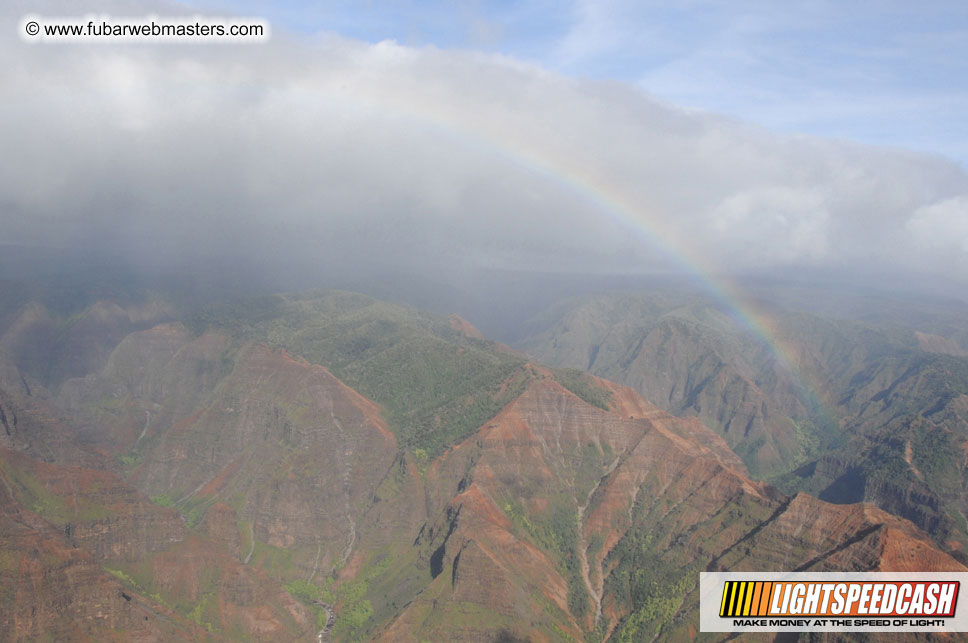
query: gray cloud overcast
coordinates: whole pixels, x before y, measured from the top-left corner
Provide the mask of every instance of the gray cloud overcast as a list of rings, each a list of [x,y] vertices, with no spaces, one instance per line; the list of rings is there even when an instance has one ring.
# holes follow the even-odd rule
[[[6,242],[94,246],[164,262],[229,250],[273,257],[335,252],[395,262],[415,261],[564,269],[629,270],[662,267],[658,250],[636,226],[618,220],[575,183],[605,195],[673,245],[723,271],[763,271],[797,267],[940,275],[964,283],[968,280],[968,175],[952,162],[908,152],[816,138],[782,136],[735,121],[662,104],[628,86],[571,79],[501,56],[350,41],[334,36],[299,39],[276,33],[270,44],[242,46],[177,46],[29,45],[7,37],[0,45],[0,83],[5,97],[0,103],[0,216]],[[12,34],[17,16],[2,24]]]

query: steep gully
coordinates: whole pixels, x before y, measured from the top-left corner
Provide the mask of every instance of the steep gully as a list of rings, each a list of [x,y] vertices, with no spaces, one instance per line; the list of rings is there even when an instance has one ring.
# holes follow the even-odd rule
[[[600,571],[598,576],[597,588],[592,586],[590,575],[590,567],[587,555],[588,543],[585,536],[584,521],[584,514],[590,503],[592,498],[603,482],[609,477],[619,464],[621,457],[616,457],[592,489],[588,492],[584,505],[579,506],[577,511],[578,523],[578,552],[581,565],[582,578],[586,587],[596,606],[596,612],[594,624],[596,628],[602,616],[602,598],[604,587],[604,581]]]

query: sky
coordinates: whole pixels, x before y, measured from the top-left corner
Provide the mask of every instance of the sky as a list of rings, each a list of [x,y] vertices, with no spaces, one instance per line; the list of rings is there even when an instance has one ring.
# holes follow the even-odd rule
[[[968,286],[968,181],[965,119],[968,16],[962,3],[877,3],[821,3],[681,2],[520,3],[444,2],[261,3],[202,0],[196,4],[134,0],[35,3],[13,0],[0,13],[0,92],[0,220],[7,242],[109,251],[158,265],[177,265],[225,252],[279,264],[311,257],[348,266],[379,262],[447,271],[469,266],[595,272],[675,271],[702,274],[827,274],[885,281],[906,277]],[[22,16],[189,14],[254,15],[272,23],[272,38],[262,45],[28,44],[16,34]]]
[[[274,23],[302,33],[328,31],[374,43],[389,39],[404,45],[497,52],[574,77],[621,80],[671,104],[728,115],[779,131],[807,133],[943,154],[968,168],[968,52],[968,4],[959,0],[920,2],[881,0],[875,2],[695,0],[660,2],[637,0],[601,0],[506,2],[411,0],[322,2],[268,2],[205,0],[201,5],[215,10],[271,17]]]

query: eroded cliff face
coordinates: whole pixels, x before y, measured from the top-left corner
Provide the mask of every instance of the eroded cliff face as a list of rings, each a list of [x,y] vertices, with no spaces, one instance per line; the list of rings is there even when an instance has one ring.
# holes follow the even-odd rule
[[[964,482],[968,474],[968,395],[949,390],[947,395],[932,404],[931,413],[909,415],[890,408],[905,404],[896,400],[894,405],[871,411],[872,416],[886,417],[895,416],[883,425],[862,416],[857,419],[858,429],[845,447],[827,454],[795,470],[780,482],[791,487],[804,489],[832,502],[869,502],[893,514],[910,520],[929,533],[938,544],[957,553],[963,562],[968,539],[964,526],[968,503]],[[897,381],[896,390],[913,388],[910,376]],[[938,376],[922,378],[927,387]],[[905,393],[898,393],[898,399],[903,401]]]
[[[565,635],[581,639],[593,633],[645,641],[656,635],[687,636],[696,619],[698,572],[707,569],[794,569],[963,570],[958,562],[938,550],[917,527],[866,505],[833,506],[805,495],[789,498],[747,477],[743,465],[718,436],[694,419],[677,419],[640,400],[632,390],[599,381],[613,391],[614,408],[609,413],[586,403],[557,384],[545,370],[533,368],[533,380],[526,392],[474,435],[432,464],[425,474],[431,518],[415,542],[421,553],[414,566],[426,565],[431,581],[377,637],[382,640],[478,640],[504,632],[537,640],[556,640]]]
[[[56,467],[42,464],[8,450],[0,450],[0,597],[0,639],[12,641],[49,640],[139,640],[146,641],[191,640],[205,635],[196,626],[159,603],[133,591],[104,569],[97,554],[73,540],[74,528],[56,526],[39,513],[64,511],[76,519],[84,519],[85,532],[94,520],[81,514],[89,510],[80,503],[68,507],[68,499],[45,489],[43,481],[24,470],[39,464],[49,476]],[[117,543],[120,538],[139,548],[136,532],[123,533],[115,521],[111,540]],[[30,498],[34,511],[23,506],[17,496]],[[98,539],[85,537],[84,544],[91,544]]]
[[[82,376],[101,369],[112,352],[121,340],[133,331],[150,327],[174,315],[174,307],[160,299],[149,299],[141,303],[122,306],[112,301],[100,300],[70,316],[63,317],[51,312],[44,304],[35,301],[27,304],[9,320],[0,320],[0,362],[6,361],[16,367],[21,384],[26,387],[32,385],[54,390],[69,378]],[[11,388],[12,381],[0,381],[4,388]]]
[[[20,452],[0,448],[0,531],[3,537],[0,559],[0,590],[5,596],[0,632],[3,640],[32,640],[48,637],[58,640],[202,640],[210,638],[280,640],[311,636],[316,630],[316,614],[283,589],[278,581],[253,567],[246,566],[226,544],[226,536],[215,527],[221,512],[216,510],[204,528],[193,533],[174,509],[156,506],[112,472],[38,461]]]
[[[249,549],[243,555],[260,557],[256,543],[289,550],[293,566],[304,568],[306,575],[341,567],[352,553],[362,515],[376,487],[397,456],[398,446],[376,406],[342,383],[323,367],[259,343],[232,347],[226,336],[210,332],[194,338],[181,326],[168,324],[132,334],[119,344],[101,372],[64,383],[57,401],[86,424],[83,434],[94,448],[108,449],[129,463],[130,480],[145,494],[165,504],[176,504],[194,525],[217,502],[233,510],[238,531],[244,532]]]
[[[699,571],[707,569],[963,570],[913,524],[864,504],[833,506],[804,494],[790,497],[752,479],[725,439],[694,417],[677,418],[651,404],[632,389],[595,378],[565,387],[555,372],[529,363],[517,368],[484,397],[454,397],[457,407],[511,397],[500,412],[438,455],[399,440],[385,420],[385,412],[324,368],[273,344],[216,330],[193,332],[176,322],[127,333],[92,372],[28,393],[12,365],[0,388],[0,480],[8,547],[0,547],[0,590],[15,598],[1,613],[11,638],[83,632],[92,638],[259,640],[362,639],[475,641],[517,636],[540,640],[689,638],[695,631]],[[448,347],[433,359],[462,359],[463,346]],[[100,591],[63,593],[80,579]],[[31,611],[23,587],[38,593],[42,605]],[[71,628],[77,618],[89,619],[90,629]]]
[[[62,384],[55,399],[55,404],[75,421],[82,441],[118,455],[139,448],[145,440],[153,436],[155,428],[168,426],[191,413],[205,400],[225,373],[220,358],[228,347],[228,338],[214,333],[205,334],[195,339],[182,324],[172,323],[129,334],[114,348],[103,367],[82,377],[69,379]]]
[[[706,301],[685,295],[643,291],[600,294],[567,302],[532,323],[532,333],[521,344],[549,364],[578,366],[628,385],[672,413],[694,415],[719,433],[746,462],[756,478],[766,478],[791,495],[802,490],[834,503],[868,502],[913,522],[930,534],[936,543],[965,560],[968,543],[965,448],[968,443],[968,414],[963,411],[968,394],[968,362],[959,343],[964,325],[963,309],[924,311],[916,304],[891,312],[864,310],[868,303],[835,304],[824,314],[824,295],[818,292],[809,312],[796,312],[803,300],[789,308],[776,307],[763,311],[771,334],[797,375],[777,366],[777,355],[750,340],[750,335]]]
[[[398,448],[392,434],[387,430],[376,406],[338,381],[326,369],[258,344],[241,350],[231,373],[223,379],[207,404],[156,437],[156,442],[133,478],[149,494],[167,493],[173,500],[209,503],[221,498],[230,502],[243,498],[237,509],[241,519],[252,521],[258,540],[274,546],[285,547],[325,544],[329,556],[340,554],[352,541],[353,524],[359,520],[359,510],[389,468]],[[330,547],[339,544],[339,553]]]
[[[577,367],[634,388],[645,398],[673,414],[694,416],[718,432],[760,476],[778,472],[805,455],[791,418],[805,419],[810,413],[797,395],[797,382],[786,369],[775,363],[769,351],[736,329],[733,322],[713,307],[628,293],[591,297],[586,301],[576,302],[546,328],[538,327],[536,333],[522,342],[522,346],[537,358],[554,365]]]
[[[71,543],[90,552],[96,560],[116,560],[137,561],[155,552],[164,551],[185,538],[185,526],[175,510],[156,506],[110,471],[96,470],[76,465],[39,462],[19,452],[4,450],[2,467],[15,498],[23,505],[41,514],[65,534]]]
[[[62,419],[70,416],[71,407],[57,411],[42,399],[20,392],[0,391],[9,431],[8,449],[0,449],[0,473],[5,489],[3,562],[13,571],[0,581],[4,592],[18,594],[5,608],[4,638],[31,640],[46,636],[100,640],[199,640],[213,637],[228,640],[310,640],[318,632],[317,610],[295,599],[280,583],[280,573],[264,572],[253,558],[266,557],[266,548],[253,557],[252,522],[245,523],[232,505],[215,504],[228,477],[222,469],[206,471],[205,464],[190,470],[211,479],[197,491],[203,502],[179,513],[162,493],[152,501],[118,474],[148,470],[144,463],[116,460],[148,437],[147,420],[140,435],[128,435],[127,448],[112,442],[112,436],[125,436],[126,417],[132,410],[152,409],[162,419],[176,417],[187,407],[190,416],[198,399],[206,399],[205,370],[225,347],[218,337],[209,336],[193,339],[178,327],[164,326],[130,336],[112,355],[102,373],[90,375],[73,390],[68,402],[89,413],[91,424],[77,431]],[[374,409],[319,368],[324,385],[347,394],[357,415],[346,419],[353,437],[365,434],[353,422]],[[267,350],[244,363],[278,374],[285,370],[263,360],[274,353]],[[290,504],[279,503],[266,513],[266,524],[287,512],[295,514]],[[348,542],[345,526],[337,535],[340,554]],[[93,431],[98,414],[106,420],[104,434]],[[112,383],[110,405],[103,402],[104,382]],[[295,380],[311,387],[313,378],[296,373]],[[338,418],[344,409],[336,402],[333,414]],[[320,493],[318,487],[302,489],[305,494]],[[312,550],[318,556],[319,539],[313,539]],[[276,352],[287,364],[297,362]],[[191,344],[179,358],[177,349]],[[152,399],[172,402],[169,408]],[[224,375],[207,386],[209,392]],[[375,427],[382,438],[392,437]],[[254,475],[246,483],[258,484]]]

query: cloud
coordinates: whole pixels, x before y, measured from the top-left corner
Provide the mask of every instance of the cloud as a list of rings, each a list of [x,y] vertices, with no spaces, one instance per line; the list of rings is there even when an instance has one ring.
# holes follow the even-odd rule
[[[738,192],[723,199],[713,210],[712,215],[716,236],[728,245],[742,244],[749,228],[758,228],[773,238],[782,239],[786,243],[769,245],[761,248],[747,246],[747,250],[761,254],[763,260],[770,262],[784,262],[791,257],[798,257],[808,261],[822,258],[829,253],[829,226],[830,212],[826,209],[821,191],[814,188],[781,186],[760,187]]]
[[[964,6],[957,3],[914,4],[892,0],[879,3],[876,12],[861,4],[793,0],[783,3],[700,0],[666,3],[619,0],[573,1],[571,26],[545,61],[566,73],[637,81],[643,90],[671,102],[733,116],[783,131],[818,134],[935,151],[968,165],[962,115],[968,106],[964,80],[968,71]]]
[[[384,262],[452,270],[456,265],[601,271],[667,268],[664,250],[721,271],[771,271],[781,268],[872,267],[964,276],[966,248],[954,244],[937,253],[938,242],[964,231],[954,207],[968,196],[968,176],[951,162],[911,153],[807,137],[780,136],[736,121],[662,104],[628,85],[573,79],[507,56],[404,46],[388,41],[373,45],[334,36],[295,37],[276,30],[270,44],[243,46],[30,45],[8,38],[0,47],[0,80],[7,98],[0,107],[0,220],[8,241],[90,247],[164,264],[225,252],[281,262],[317,255],[348,263]]]
[[[932,257],[946,269],[949,274],[962,275],[968,274],[968,194],[952,198],[918,208],[904,226],[912,236],[916,250],[915,261],[923,261],[925,257]]]

